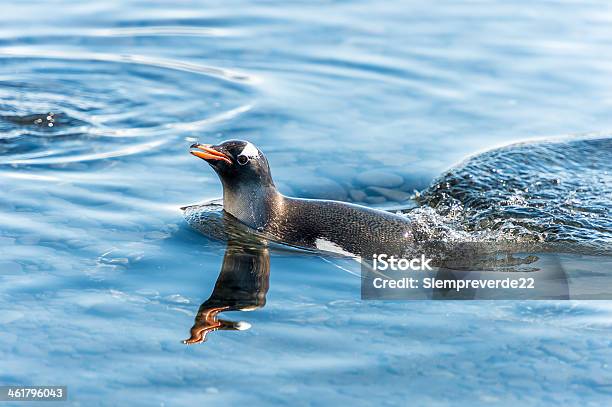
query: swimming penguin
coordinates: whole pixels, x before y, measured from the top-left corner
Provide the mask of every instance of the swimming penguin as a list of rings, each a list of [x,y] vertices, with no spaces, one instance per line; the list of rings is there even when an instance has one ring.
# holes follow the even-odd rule
[[[402,254],[415,243],[415,232],[409,218],[399,215],[350,203],[327,200],[293,198],[282,195],[277,189],[272,178],[268,162],[264,154],[249,141],[231,140],[215,145],[193,144],[190,149],[191,154],[204,160],[217,172],[223,187],[223,205],[224,211],[248,226],[290,245],[360,257],[377,253]]]

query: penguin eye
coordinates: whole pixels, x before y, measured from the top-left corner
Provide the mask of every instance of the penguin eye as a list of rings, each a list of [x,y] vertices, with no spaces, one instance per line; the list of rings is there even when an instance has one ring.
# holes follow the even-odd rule
[[[238,155],[237,160],[237,161],[240,165],[244,165],[248,163],[249,161],[249,157],[245,155],[241,154],[242,155]]]

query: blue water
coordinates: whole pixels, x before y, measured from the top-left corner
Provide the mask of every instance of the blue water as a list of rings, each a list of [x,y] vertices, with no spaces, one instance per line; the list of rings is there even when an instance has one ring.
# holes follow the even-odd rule
[[[204,236],[186,225],[179,207],[221,196],[221,184],[207,165],[187,153],[192,141],[215,143],[228,138],[248,138],[265,152],[280,190],[290,195],[340,199],[378,206],[394,203],[356,188],[358,176],[376,169],[403,195],[425,188],[441,172],[471,154],[503,144],[554,135],[606,132],[612,129],[612,6],[605,2],[383,2],[366,1],[278,2],[93,2],[78,4],[61,1],[2,4],[0,27],[0,384],[68,385],[69,405],[299,404],[468,405],[604,405],[612,402],[612,304],[604,301],[527,302],[361,302],[359,278],[313,255],[271,251],[269,288],[265,307],[249,313],[226,313],[223,318],[253,325],[248,331],[214,331],[203,344],[184,346],[199,306],[211,295],[222,265],[226,244]],[[559,254],[567,270],[607,268],[611,261],[585,255]]]

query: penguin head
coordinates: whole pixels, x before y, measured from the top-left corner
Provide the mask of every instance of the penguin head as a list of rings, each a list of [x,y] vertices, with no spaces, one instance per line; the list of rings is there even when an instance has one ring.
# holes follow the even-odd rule
[[[274,187],[268,162],[264,154],[250,142],[239,140],[229,140],[216,145],[202,144],[197,143],[190,146],[190,153],[195,156],[203,159],[213,168],[220,178],[224,186],[231,188],[249,185],[267,187]]]

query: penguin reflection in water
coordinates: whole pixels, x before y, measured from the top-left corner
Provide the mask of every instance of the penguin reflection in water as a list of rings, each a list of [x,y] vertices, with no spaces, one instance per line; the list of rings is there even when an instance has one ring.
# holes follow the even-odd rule
[[[186,344],[194,344],[206,341],[208,333],[218,330],[247,330],[251,325],[244,322],[235,322],[219,318],[217,314],[227,311],[249,311],[264,307],[266,300],[266,296],[269,286],[269,278],[270,264],[268,248],[263,245],[246,245],[233,241],[228,241],[220,273],[215,284],[212,294],[205,302],[201,304],[190,332],[190,337],[182,342]]]

